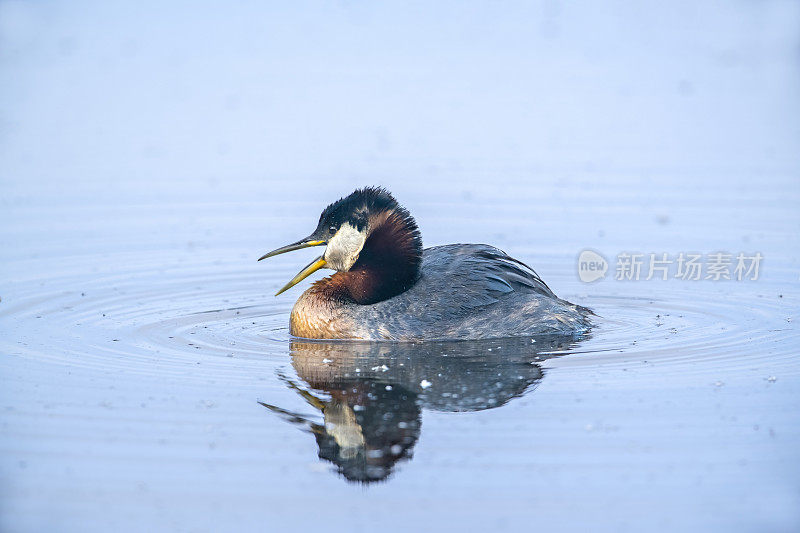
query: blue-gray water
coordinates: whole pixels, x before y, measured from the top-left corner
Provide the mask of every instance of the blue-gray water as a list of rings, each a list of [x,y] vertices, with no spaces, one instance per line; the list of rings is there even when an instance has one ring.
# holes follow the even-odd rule
[[[0,529],[4,531],[280,530],[640,530],[795,531],[800,527],[800,294],[800,122],[800,34],[797,4],[787,2],[642,5],[579,3],[388,5],[197,6],[36,4],[0,2],[0,422]],[[271,295],[314,255],[310,250],[255,263],[261,253],[310,233],[324,205],[364,184],[386,185],[417,218],[425,244],[489,242],[531,265],[560,296],[592,308],[601,316],[588,338],[552,343],[509,342],[401,347],[304,345],[289,342],[288,313],[302,286],[276,298]],[[614,264],[619,253],[719,253],[763,254],[759,280],[616,281]],[[605,280],[584,284],[577,276],[577,255],[588,247],[612,263]]]

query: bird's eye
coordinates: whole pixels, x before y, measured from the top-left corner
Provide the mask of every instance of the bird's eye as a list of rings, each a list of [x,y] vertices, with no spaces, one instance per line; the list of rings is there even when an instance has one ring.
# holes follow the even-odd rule
[[[330,234],[333,235],[336,233],[337,229],[335,226],[330,226],[329,229]]]

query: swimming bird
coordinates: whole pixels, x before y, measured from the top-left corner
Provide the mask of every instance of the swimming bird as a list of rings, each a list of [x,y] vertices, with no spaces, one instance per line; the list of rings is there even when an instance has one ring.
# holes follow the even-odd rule
[[[324,268],[335,270],[334,274],[314,283],[295,303],[290,316],[290,333],[296,337],[319,339],[356,339],[374,341],[413,341],[502,338],[547,334],[584,333],[590,326],[590,310],[559,298],[530,267],[492,246],[481,244],[452,244],[423,249],[420,230],[411,214],[383,187],[364,187],[324,208],[314,232],[306,238],[264,254],[259,260],[308,247],[325,246],[324,253],[304,268],[275,295],[281,294],[318,270]]]

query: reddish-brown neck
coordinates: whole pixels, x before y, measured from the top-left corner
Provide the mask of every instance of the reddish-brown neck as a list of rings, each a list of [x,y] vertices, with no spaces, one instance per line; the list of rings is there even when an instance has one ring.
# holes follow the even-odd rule
[[[409,289],[418,280],[422,256],[422,247],[419,231],[414,221],[407,212],[390,211],[371,216],[369,222],[370,232],[356,262],[348,272],[338,272],[314,285],[314,289],[329,298],[339,298],[349,300],[359,304],[373,304],[393,297]]]

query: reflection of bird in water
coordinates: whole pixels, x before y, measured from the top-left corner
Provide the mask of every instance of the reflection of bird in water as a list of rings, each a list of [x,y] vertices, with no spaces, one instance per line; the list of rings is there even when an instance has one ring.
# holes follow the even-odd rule
[[[337,270],[336,274],[315,283],[297,300],[290,317],[291,335],[308,338],[417,341],[422,340],[499,338],[543,334],[581,333],[588,330],[590,310],[558,298],[531,268],[489,245],[455,244],[423,249],[420,232],[412,216],[383,188],[363,188],[328,206],[322,213],[316,229],[310,236],[265,254],[261,259],[311,246],[326,246],[325,252],[294,277],[278,294],[286,290],[321,268]]]
[[[416,394],[397,386],[388,386],[382,382],[371,380],[349,380],[345,379],[320,390],[330,394],[330,400],[321,399],[287,380],[289,387],[294,389],[311,405],[320,411],[323,417],[322,423],[312,421],[302,416],[262,402],[264,406],[293,422],[303,426],[314,434],[319,450],[318,456],[335,464],[339,472],[350,481],[370,482],[385,479],[390,474],[395,463],[402,459],[409,459],[420,434],[420,409],[416,401]]]
[[[513,339],[413,344],[291,342],[292,364],[297,374],[312,390],[305,390],[289,380],[285,380],[307,403],[322,413],[320,421],[265,403],[261,404],[292,422],[300,425],[314,434],[319,448],[319,457],[335,464],[339,472],[350,481],[371,482],[387,478],[398,461],[410,458],[421,431],[421,408],[450,412],[470,412],[498,407],[532,389],[544,377],[539,361],[564,353],[575,341],[574,336],[552,336],[533,339]],[[313,392],[325,394],[326,399]]]

